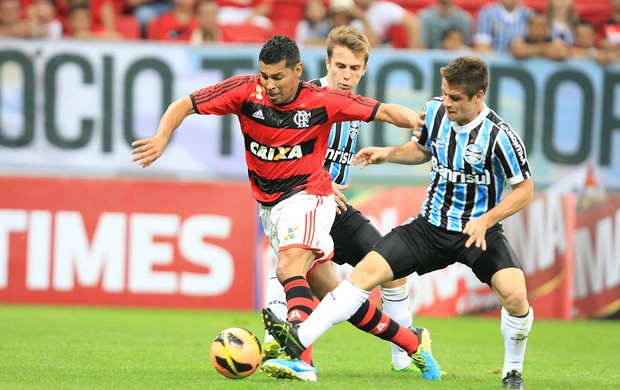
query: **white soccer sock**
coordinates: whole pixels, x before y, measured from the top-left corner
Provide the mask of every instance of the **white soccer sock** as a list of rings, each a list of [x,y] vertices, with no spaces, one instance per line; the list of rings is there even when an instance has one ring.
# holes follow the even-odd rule
[[[267,282],[265,292],[265,297],[266,307],[270,308],[276,316],[282,319],[286,319],[288,313],[286,296],[282,285],[276,276],[272,275]],[[266,330],[265,332],[264,343],[267,343],[275,339]]]
[[[304,346],[308,347],[325,332],[334,325],[347,320],[359,309],[364,302],[368,300],[370,293],[358,287],[347,278],[343,281],[331,292],[327,294],[309,317],[300,325],[298,333],[300,341]]]
[[[524,358],[528,336],[532,326],[534,317],[533,309],[530,307],[527,315],[523,317],[517,317],[510,315],[503,307],[501,310],[501,332],[504,338],[505,352],[504,364],[502,377],[505,377],[508,372],[514,370],[522,373]]]
[[[412,325],[412,316],[409,307],[409,303],[408,286],[405,284],[401,286],[393,288],[380,288],[382,303],[382,309],[387,315],[402,326],[410,329]],[[406,351],[395,344],[391,343],[392,357],[392,363],[397,370],[401,370],[411,365],[411,358]]]

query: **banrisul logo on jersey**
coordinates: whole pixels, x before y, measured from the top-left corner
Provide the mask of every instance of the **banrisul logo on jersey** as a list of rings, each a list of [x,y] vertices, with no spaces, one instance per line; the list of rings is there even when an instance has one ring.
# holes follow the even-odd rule
[[[313,152],[316,139],[309,140],[296,145],[283,145],[281,146],[265,145],[253,139],[246,134],[245,137],[246,150],[261,160],[274,162],[296,160],[312,153]]]
[[[487,170],[480,174],[471,173],[467,173],[461,170],[453,170],[440,164],[434,155],[431,160],[432,169],[443,178],[448,181],[459,184],[478,184],[487,185],[491,184],[491,173]]]

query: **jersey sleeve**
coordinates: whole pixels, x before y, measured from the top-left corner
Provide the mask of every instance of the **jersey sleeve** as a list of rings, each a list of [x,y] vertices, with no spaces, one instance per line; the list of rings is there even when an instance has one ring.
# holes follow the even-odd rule
[[[495,145],[494,152],[502,166],[506,175],[508,182],[512,185],[517,184],[531,177],[531,173],[524,143],[516,133],[507,124],[503,123],[498,126],[503,130],[499,132]]]
[[[248,76],[235,76],[213,85],[194,91],[190,96],[195,112],[202,115],[210,114],[219,115],[235,114],[239,112],[246,94],[250,81]]]
[[[326,89],[326,106],[328,110],[328,114],[333,118],[334,122],[342,122],[356,120],[361,120],[367,122],[373,121],[376,114],[381,103],[376,100],[359,95],[353,94],[348,91],[343,91],[332,89]]]
[[[432,126],[434,116],[430,109],[431,105],[430,102],[426,102],[422,110],[422,112],[426,114],[425,119],[425,123],[420,129],[420,137],[416,138],[415,136],[412,137],[412,141],[417,141],[419,146],[426,151],[431,151],[430,138],[430,134],[429,130]]]

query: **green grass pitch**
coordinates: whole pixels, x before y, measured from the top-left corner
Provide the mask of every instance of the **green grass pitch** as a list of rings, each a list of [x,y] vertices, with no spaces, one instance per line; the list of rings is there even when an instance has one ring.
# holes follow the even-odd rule
[[[319,371],[319,381],[315,383],[277,381],[258,371],[247,379],[231,380],[219,375],[211,365],[209,355],[210,342],[222,330],[229,327],[245,327],[264,338],[259,312],[74,307],[70,306],[40,306],[0,305],[0,389],[275,389],[284,388],[327,389],[500,389],[503,354],[503,343],[499,329],[499,318],[489,318],[465,316],[450,318],[414,318],[415,325],[428,327],[433,337],[433,352],[446,374],[440,382],[423,381],[420,375],[394,374],[389,371],[390,351],[387,343],[357,330],[347,323],[336,326],[318,340],[314,347],[314,358]],[[620,323],[616,321],[559,321],[535,320],[528,344],[524,372],[525,387],[529,390],[548,389],[620,389]]]

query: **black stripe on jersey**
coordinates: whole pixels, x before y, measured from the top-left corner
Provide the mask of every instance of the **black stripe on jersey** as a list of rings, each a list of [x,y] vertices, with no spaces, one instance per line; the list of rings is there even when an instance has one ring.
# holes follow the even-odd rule
[[[475,205],[476,194],[477,186],[474,182],[466,185],[465,203],[463,209],[461,217],[461,221],[465,221],[470,219]],[[475,144],[477,138],[482,126],[483,122],[478,126],[470,131],[468,140],[468,144]],[[473,174],[474,170],[470,164],[465,164],[464,166],[465,174]],[[488,150],[486,152],[486,161],[488,163],[490,154]],[[465,227],[461,226],[461,231]]]
[[[445,180],[445,190],[444,201],[441,209],[440,216],[440,227],[448,229],[448,217],[447,217],[450,207],[454,202],[454,193],[455,183],[449,180]],[[455,139],[457,134],[451,128],[448,133],[450,138],[447,140],[447,146],[448,150],[447,155],[447,163],[449,167],[451,165],[455,167],[459,165],[454,162],[456,152],[457,142]]]
[[[248,175],[262,192],[268,195],[282,193],[283,195],[273,202],[262,202],[260,203],[266,206],[271,206],[290,196],[303,190],[307,184],[310,174],[296,175],[285,178],[275,179],[268,179],[260,176],[255,172],[251,170],[248,170]]]
[[[325,107],[321,107],[309,110],[301,110],[301,109],[285,111],[281,111],[273,107],[252,102],[245,100],[241,108],[241,113],[256,122],[263,126],[274,128],[287,129],[298,129],[303,130],[313,126],[319,125],[328,121],[327,111]]]
[[[244,133],[244,140],[246,151],[247,151],[257,158],[263,161],[274,162],[281,162],[293,160],[298,160],[313,153],[314,151],[317,138],[313,138],[296,145],[279,145],[275,146],[271,145],[264,145],[255,140],[246,133]]]
[[[492,149],[495,153],[497,148],[496,141],[500,131],[498,127],[494,125],[491,130],[489,136],[489,150],[487,153],[487,161],[485,164],[494,170],[493,161],[491,158],[491,151]],[[497,188],[498,183],[495,179],[492,185],[487,186],[488,191],[487,198],[487,211],[496,206],[497,191],[502,189]],[[490,118],[494,123],[497,123]],[[497,153],[496,156],[500,156]]]
[[[432,133],[427,136],[432,140],[437,139],[439,131],[441,127],[441,122],[445,114],[445,107],[441,106],[436,110],[433,120],[434,123],[431,129]],[[429,200],[427,203],[427,209],[421,214],[425,216],[430,216],[430,212],[432,208],[432,201],[436,193],[435,189],[437,189],[441,176],[436,172],[435,179],[431,186],[431,190],[427,198]],[[431,143],[431,147],[435,150],[432,154],[436,156],[441,154],[438,152],[436,144]],[[442,100],[440,99],[433,99],[436,100]]]
[[[219,84],[215,87],[207,91],[201,93],[195,94],[190,95],[194,104],[194,108],[198,113],[197,106],[198,105],[218,97],[223,94],[226,93],[242,84],[247,84],[253,76],[247,76],[245,77],[236,77],[229,79],[225,80]]]

